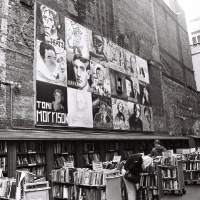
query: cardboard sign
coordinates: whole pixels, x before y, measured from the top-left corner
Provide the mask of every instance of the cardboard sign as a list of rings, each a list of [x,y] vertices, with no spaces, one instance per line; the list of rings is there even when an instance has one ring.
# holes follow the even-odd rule
[[[93,161],[92,166],[94,171],[95,170],[96,171],[103,170],[103,163],[99,161]]]
[[[64,163],[64,167],[67,168],[74,168],[74,162],[72,161],[65,161]]]
[[[114,156],[113,161],[111,162],[119,163],[121,160],[121,156]]]

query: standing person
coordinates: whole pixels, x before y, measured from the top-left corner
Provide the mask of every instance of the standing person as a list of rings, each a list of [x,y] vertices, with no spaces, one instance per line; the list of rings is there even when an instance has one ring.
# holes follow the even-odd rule
[[[139,176],[139,175],[143,170],[142,166],[143,162],[142,155],[138,153],[139,154],[132,154],[127,160],[124,166],[124,168],[127,172],[129,170],[131,173],[137,176]],[[124,180],[128,196],[128,200],[136,200],[136,189],[137,191],[136,185],[137,183],[133,183],[129,181],[124,178]],[[140,177],[138,180],[138,182],[139,184]]]
[[[150,154],[150,156],[162,156],[162,152],[167,150],[165,149],[167,148],[163,147],[160,143],[160,140],[155,140],[154,142],[154,146],[155,146],[152,150]]]

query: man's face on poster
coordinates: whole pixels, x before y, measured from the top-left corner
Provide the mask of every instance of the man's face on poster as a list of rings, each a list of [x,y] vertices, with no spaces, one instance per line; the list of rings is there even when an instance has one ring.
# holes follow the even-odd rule
[[[75,61],[74,59],[73,67],[76,79],[77,85],[78,87],[82,89],[83,88],[87,85],[89,77],[90,77],[90,70],[88,70],[86,69],[88,64],[89,63],[84,63],[78,59],[76,59]]]
[[[43,9],[42,12],[42,20],[44,29],[45,39],[46,37],[48,38],[52,36],[55,32],[56,31],[56,27],[53,14],[53,10],[52,12],[51,10],[46,8],[47,9]]]
[[[95,49],[98,54],[102,54],[103,52],[103,38],[101,36],[93,35],[93,44]]]
[[[136,118],[139,118],[141,114],[141,109],[139,104],[136,104],[135,108],[134,109],[134,113]]]
[[[45,51],[45,59],[44,61],[50,72],[53,73],[55,71],[56,67],[56,53],[51,49],[47,50],[46,48]]]

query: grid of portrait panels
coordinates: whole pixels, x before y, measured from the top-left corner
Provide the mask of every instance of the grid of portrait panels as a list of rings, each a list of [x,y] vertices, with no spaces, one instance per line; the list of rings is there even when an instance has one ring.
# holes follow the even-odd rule
[[[115,129],[141,131],[153,131],[153,120],[150,96],[149,91],[149,78],[147,62],[143,59],[122,48],[116,44],[97,34],[68,18],[60,15],[55,11],[40,3],[35,3],[36,12],[35,23],[36,23],[35,52],[36,86],[37,91],[36,96],[36,121],[37,125],[59,126],[82,127],[105,129]]]

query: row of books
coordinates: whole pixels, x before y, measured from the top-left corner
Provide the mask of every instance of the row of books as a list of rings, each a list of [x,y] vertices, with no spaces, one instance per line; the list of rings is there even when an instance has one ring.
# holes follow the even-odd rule
[[[52,170],[51,173],[51,180],[54,182],[61,182],[70,183],[74,184],[74,178],[75,174],[73,174],[77,172],[77,169],[75,168],[63,168],[56,170]]]
[[[64,141],[66,142],[58,142],[54,143],[54,153],[74,153],[76,151],[74,142],[68,141]]]
[[[41,141],[22,141],[24,142],[19,142],[17,145],[17,152],[34,152],[41,151],[45,151],[45,143]]]
[[[158,194],[159,196],[159,191],[155,189],[151,190],[146,189],[142,188],[141,187],[138,191],[137,189],[137,200],[159,200]]]
[[[0,168],[4,169],[3,170],[3,171],[7,171],[7,157],[0,157]]]
[[[182,160],[187,162],[188,161],[200,161],[200,156],[199,152],[193,152],[195,153],[187,154],[183,154],[182,156]]]
[[[103,170],[99,171],[94,171],[87,168],[77,168],[77,171],[76,184],[83,185],[100,186],[105,185],[105,173],[104,175]]]
[[[21,154],[17,156],[17,164],[20,165],[24,165],[28,164],[26,165],[33,164],[41,164],[46,162],[46,156],[43,154],[29,154],[31,155],[25,154]]]
[[[67,161],[73,161],[74,163],[74,155],[65,155],[63,156],[55,156],[54,166],[56,167],[60,167],[65,165],[63,164]]]
[[[179,187],[179,185],[178,180],[174,179],[163,179],[162,183],[163,181],[163,188],[166,189],[178,189]]]
[[[93,151],[98,150],[97,145],[94,144],[94,142],[86,142],[82,144],[82,148],[83,152],[95,152]]]
[[[155,174],[150,174],[150,175],[147,173],[141,173],[140,176],[141,174],[140,180],[140,184],[139,182],[140,186],[157,187],[158,183],[157,179],[157,175]]]
[[[200,170],[199,172],[189,171],[185,171],[184,174],[184,180],[199,180],[200,182]]]
[[[15,199],[16,189],[16,179],[12,178],[3,177],[1,178],[0,179],[0,197],[11,198],[11,199]]]
[[[115,155],[116,157],[118,154],[118,152],[108,152],[110,153],[106,153],[105,156],[105,161],[112,161]]]
[[[42,166],[32,167],[27,170],[29,171],[35,175],[36,176],[45,176],[46,174],[45,166],[44,165]]]
[[[83,165],[88,165],[92,164],[93,161],[100,161],[100,157],[99,153],[91,153],[89,154],[84,154],[82,155],[82,159]]]
[[[119,143],[117,142],[110,142],[106,143],[106,149],[105,147],[106,151],[118,151],[119,149]]]
[[[58,185],[53,185],[52,191],[53,195],[53,197],[66,199],[75,200],[75,191],[74,186]]]
[[[93,188],[89,189],[90,188],[85,188],[79,187],[77,190],[77,196],[78,198],[76,199],[81,200],[106,200],[106,194],[104,190],[97,189]]]
[[[161,165],[177,165],[177,159],[176,155],[171,155],[169,156],[162,156],[161,161]]]
[[[0,153],[7,153],[7,141],[0,141]]]
[[[183,162],[183,170],[195,170],[200,171],[200,162]]]
[[[162,178],[176,178],[178,175],[177,168],[162,168],[161,172],[162,174]]]

